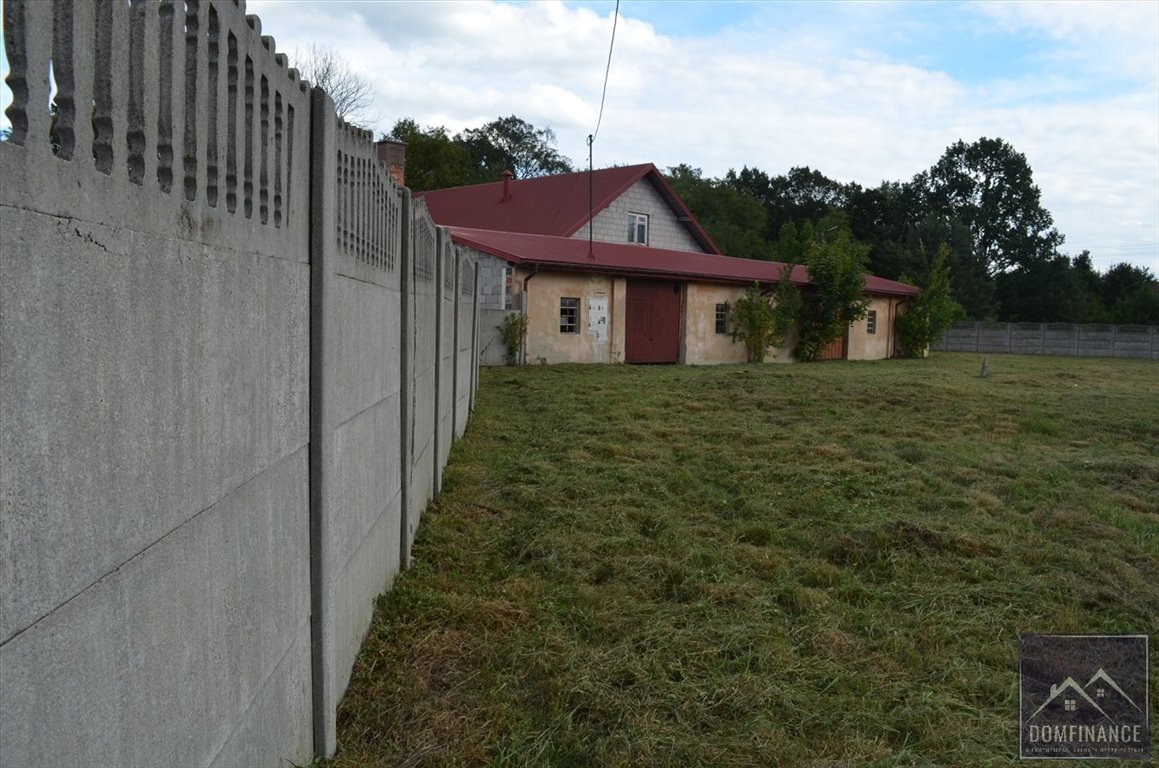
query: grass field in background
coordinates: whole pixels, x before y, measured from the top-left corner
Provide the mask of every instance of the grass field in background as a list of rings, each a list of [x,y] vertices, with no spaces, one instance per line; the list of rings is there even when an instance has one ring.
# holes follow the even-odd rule
[[[468,435],[455,446],[443,494],[423,516],[411,568],[381,600],[339,714],[340,753],[331,765],[723,766],[997,765],[1017,763],[1017,638],[1019,633],[1152,633],[1152,670],[1159,623],[1159,363],[1140,361],[989,356],[989,378],[979,378],[981,355],[939,354],[927,360],[718,367],[563,366],[484,369]]]

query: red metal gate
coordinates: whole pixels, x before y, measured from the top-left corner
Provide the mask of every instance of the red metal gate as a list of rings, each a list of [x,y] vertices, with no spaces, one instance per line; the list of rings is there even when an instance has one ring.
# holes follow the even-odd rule
[[[679,357],[680,283],[670,281],[646,281],[628,280],[626,298],[625,361],[629,363],[677,363]]]

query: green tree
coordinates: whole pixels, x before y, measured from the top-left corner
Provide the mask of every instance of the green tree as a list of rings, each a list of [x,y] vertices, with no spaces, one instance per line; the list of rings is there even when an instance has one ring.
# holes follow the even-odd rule
[[[998,319],[1003,321],[1043,323],[1047,322],[1074,321],[1074,296],[1070,261],[1066,256],[1057,255],[1051,258],[1034,261],[1000,274],[995,279],[996,291],[1000,307]]]
[[[1053,258],[1064,239],[1054,228],[1051,215],[1041,204],[1041,192],[1033,182],[1032,170],[1024,155],[1002,140],[983,137],[970,145],[960,141],[950,146],[934,166],[915,177],[912,183],[926,213],[936,213],[961,220],[972,232],[976,255],[991,276]]]
[[[465,185],[471,183],[473,179],[471,161],[465,149],[447,134],[446,129],[441,127],[420,128],[413,119],[406,118],[397,121],[387,138],[406,143],[406,183],[410,189],[417,192]]]
[[[800,228],[794,223],[790,221],[784,223],[780,228],[774,250],[776,260],[789,264],[802,264],[805,260],[806,247],[813,238],[813,227],[811,223],[807,222]]]
[[[924,278],[928,271],[927,254],[936,253],[943,244],[947,247],[947,263],[952,279],[952,297],[963,309],[968,317],[976,319],[990,319],[998,316],[998,304],[994,279],[989,275],[986,264],[975,250],[973,234],[968,226],[958,218],[930,212],[904,232],[903,249],[906,255],[905,268],[898,274]]]
[[[723,253],[738,257],[770,260],[774,257],[772,245],[766,237],[767,215],[764,207],[758,199],[720,180],[704,178],[700,169],[681,164],[667,169],[666,178]]]
[[[726,175],[724,181],[734,188],[755,198],[764,204],[767,214],[767,236],[770,240],[777,237],[784,225],[791,222],[799,227],[808,222],[817,223],[832,210],[846,207],[852,188],[830,179],[820,172],[807,167],[793,167],[785,174],[771,177],[763,171],[745,166],[739,173],[731,170]]]
[[[1104,305],[1112,322],[1123,324],[1159,324],[1159,283],[1148,269],[1134,266],[1127,263],[1120,263],[1113,266],[1102,276],[1101,291]]]
[[[555,149],[556,135],[550,127],[539,129],[516,116],[512,115],[494,120],[479,128],[463,130],[455,139],[468,153],[476,179],[480,183],[498,180],[505,169],[510,169],[516,178],[522,179],[573,171],[570,161]]]
[[[791,281],[792,265],[786,265],[782,269],[774,300],[765,295],[755,282],[735,301],[730,309],[730,320],[733,327],[732,338],[743,343],[746,349],[747,361],[751,363],[763,363],[769,348],[784,345],[794,325],[800,306],[800,296]]]
[[[511,169],[517,179],[571,171],[571,165],[554,148],[555,136],[550,128],[539,129],[520,119],[513,116],[498,119],[476,129],[467,129],[452,137],[442,126],[422,128],[411,118],[398,119],[387,137],[407,144],[406,182],[414,192],[500,181],[504,169]]]
[[[1070,320],[1077,323],[1100,323],[1108,321],[1108,314],[1100,295],[1101,277],[1094,267],[1089,251],[1085,250],[1071,260],[1070,276],[1072,297],[1072,315]]]
[[[921,285],[922,291],[908,306],[905,312],[898,316],[896,322],[903,354],[912,357],[922,357],[955,321],[963,318],[965,314],[962,308],[952,297],[949,263],[949,247],[942,243],[928,266],[927,274],[922,281],[911,281],[916,285]]]
[[[804,264],[808,271],[811,287],[803,291],[798,326],[798,338],[795,353],[799,360],[808,361],[816,360],[825,346],[843,335],[850,324],[866,315],[870,299],[864,294],[865,278],[865,264],[869,247],[853,240],[847,228],[837,226],[835,231],[819,226],[820,234],[806,244]]]
[[[528,316],[523,313],[513,313],[505,316],[503,322],[498,326],[504,346],[504,358],[506,366],[514,366],[519,364],[520,356],[528,326]]]

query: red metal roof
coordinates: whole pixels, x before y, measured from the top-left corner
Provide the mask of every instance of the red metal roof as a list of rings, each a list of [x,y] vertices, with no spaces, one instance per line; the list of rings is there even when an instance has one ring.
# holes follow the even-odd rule
[[[506,232],[570,237],[589,221],[589,173],[584,171],[565,174],[510,181],[506,200],[504,196],[504,181],[416,193],[415,197],[424,199],[435,223],[445,226],[492,230]],[[638,181],[647,178],[704,250],[715,255],[721,252],[653,163],[639,165],[596,170],[591,175],[591,211],[593,215],[603,210]]]
[[[451,232],[454,242],[510,262],[572,271],[595,272],[637,277],[675,278],[708,282],[748,284],[754,282],[770,284],[779,281],[783,263],[654,248],[626,243],[594,242],[590,257],[587,239],[453,227]],[[911,296],[920,293],[915,286],[867,275],[866,292],[877,295]],[[791,279],[794,284],[806,285],[810,282],[805,267],[794,266]]]

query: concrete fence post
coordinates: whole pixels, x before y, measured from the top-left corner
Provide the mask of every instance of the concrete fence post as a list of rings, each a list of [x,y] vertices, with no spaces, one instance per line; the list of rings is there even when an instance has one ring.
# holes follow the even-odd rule
[[[1073,355],[1076,357],[1080,355],[1080,326],[1077,324],[1072,324],[1073,342]]]
[[[433,496],[437,497],[441,492],[442,420],[441,405],[443,401],[442,393],[446,383],[442,375],[442,364],[445,354],[443,338],[443,310],[446,291],[445,284],[445,262],[444,253],[450,234],[444,227],[437,227],[436,233],[435,285],[434,298],[436,308],[435,317],[434,426],[433,459],[434,463]]]
[[[327,658],[332,640],[333,627],[328,625],[324,603],[329,576],[324,545],[329,535],[324,510],[332,469],[325,460],[333,451],[332,414],[327,412],[333,401],[322,396],[329,386],[327,356],[331,351],[325,346],[327,299],[332,279],[331,253],[336,247],[336,208],[337,186],[332,182],[336,172],[334,159],[336,148],[335,131],[336,117],[331,99],[323,90],[315,88],[312,95],[311,150],[312,166],[310,208],[311,225],[310,346],[310,516],[309,527],[311,627],[312,707],[315,754],[331,756],[336,748],[336,730],[334,719],[329,716]]]
[[[400,419],[399,426],[401,493],[400,538],[400,569],[406,569],[410,564],[409,527],[409,508],[411,487],[411,440],[413,413],[412,395],[414,316],[413,241],[411,236],[413,221],[409,189],[401,189],[400,226],[402,238],[399,252],[400,298],[400,358],[399,362],[400,380]]]
[[[472,324],[471,389],[469,411],[474,412],[480,364],[480,331],[479,327],[480,321],[480,262],[474,261],[474,288],[472,300],[473,313]]]
[[[453,444],[456,435],[459,415],[460,385],[459,365],[460,361],[459,349],[460,345],[460,316],[462,303],[460,298],[462,274],[461,263],[464,256],[460,250],[456,249],[455,253],[454,266],[455,277],[452,289],[453,293],[453,315],[452,319],[453,327],[453,336],[451,376],[452,382],[452,408],[451,413],[452,421],[451,440]]]

